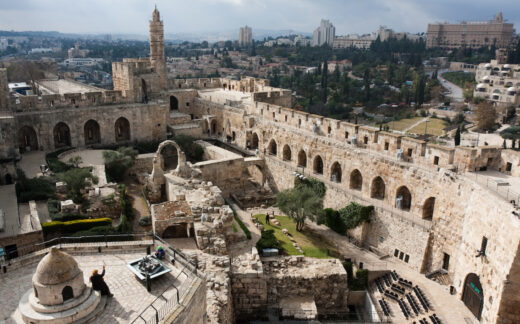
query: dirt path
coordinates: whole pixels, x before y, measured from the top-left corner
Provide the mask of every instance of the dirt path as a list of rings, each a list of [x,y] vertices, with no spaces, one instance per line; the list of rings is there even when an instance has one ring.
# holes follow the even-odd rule
[[[127,190],[127,194],[132,204],[134,218],[133,216],[132,227],[134,233],[139,233],[150,230],[151,226],[144,227],[139,225],[139,221],[142,217],[151,216],[147,206],[142,193],[142,186],[132,179],[125,181],[125,183]]]

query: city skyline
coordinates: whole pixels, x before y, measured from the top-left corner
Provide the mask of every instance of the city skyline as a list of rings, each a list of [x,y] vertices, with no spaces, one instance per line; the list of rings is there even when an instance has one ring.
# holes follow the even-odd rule
[[[91,33],[142,34],[155,4],[160,8],[165,25],[165,34],[198,33],[235,30],[244,25],[252,26],[253,30],[292,30],[309,34],[319,25],[321,19],[329,19],[336,28],[336,35],[355,33],[361,34],[374,32],[381,24],[397,31],[405,31],[415,33],[426,31],[428,23],[449,21],[454,22],[480,20],[491,20],[499,11],[503,12],[504,18],[516,26],[520,25],[519,4],[511,0],[500,0],[492,2],[462,0],[455,3],[445,0],[435,2],[406,0],[369,0],[361,2],[332,0],[319,1],[301,0],[290,0],[280,3],[274,0],[199,0],[191,1],[188,6],[180,1],[155,0],[157,1],[121,0],[108,1],[100,0],[71,2],[63,0],[21,0],[14,3],[0,2],[0,29],[20,31],[36,30],[86,34]]]

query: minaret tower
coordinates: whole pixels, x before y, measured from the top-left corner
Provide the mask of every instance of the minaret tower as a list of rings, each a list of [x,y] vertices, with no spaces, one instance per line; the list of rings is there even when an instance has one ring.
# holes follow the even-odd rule
[[[155,71],[159,76],[161,90],[165,90],[167,87],[167,77],[164,44],[164,30],[163,23],[160,19],[160,14],[156,6],[153,14],[152,19],[149,23],[150,37],[150,60],[151,64]]]

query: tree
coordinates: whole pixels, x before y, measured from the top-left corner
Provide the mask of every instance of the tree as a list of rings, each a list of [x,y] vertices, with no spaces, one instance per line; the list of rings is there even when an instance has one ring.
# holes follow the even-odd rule
[[[514,148],[517,140],[520,140],[520,126],[512,126],[500,132],[500,134],[504,140],[504,144],[503,142],[504,147],[504,149],[506,145],[505,140],[512,140],[512,148]]]
[[[116,151],[104,151],[103,156],[105,163],[105,168],[107,177],[110,181],[114,181],[118,182],[122,180],[126,171],[133,165],[138,152],[130,147],[121,147]]]
[[[81,156],[74,156],[70,158],[69,157],[68,163],[72,165],[74,168],[78,168],[81,163],[83,162]]]
[[[305,220],[307,217],[313,220],[315,220],[322,210],[323,204],[323,198],[318,195],[314,190],[306,186],[300,186],[302,187],[295,188],[278,193],[276,199],[278,208],[296,222],[296,231],[302,231],[303,229]]]
[[[75,168],[67,171],[60,175],[60,179],[66,183],[69,194],[72,199],[75,203],[81,203],[83,200],[83,195],[80,191],[87,185],[86,178],[92,178],[94,182],[97,182],[97,177],[93,176],[89,168]]]
[[[454,142],[455,146],[459,146],[460,145],[461,137],[461,132],[460,127],[457,127],[457,128],[454,138]]]
[[[475,112],[476,119],[477,125],[479,129],[484,131],[488,131],[493,129],[495,125],[495,121],[497,117],[497,111],[486,101],[482,101],[484,102],[479,103]]]
[[[328,74],[328,66],[327,59],[325,59],[323,64],[322,75],[321,83],[322,93],[322,102],[325,103],[327,102],[327,92],[328,84],[327,80]]]

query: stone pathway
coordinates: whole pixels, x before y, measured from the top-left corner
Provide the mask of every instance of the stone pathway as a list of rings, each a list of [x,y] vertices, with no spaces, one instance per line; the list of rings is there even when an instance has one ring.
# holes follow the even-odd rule
[[[46,164],[45,153],[41,151],[32,151],[34,152],[29,152],[22,154],[20,162],[18,162],[18,167],[23,170],[27,178],[32,178],[38,176],[38,174],[41,174],[40,165]]]
[[[98,177],[98,182],[97,186],[100,187],[107,184],[103,155],[104,150],[81,150],[79,151],[73,151],[65,153],[59,160],[65,163],[68,163],[69,159],[77,156],[81,157],[82,161],[79,165],[81,167],[93,166],[92,174]]]

